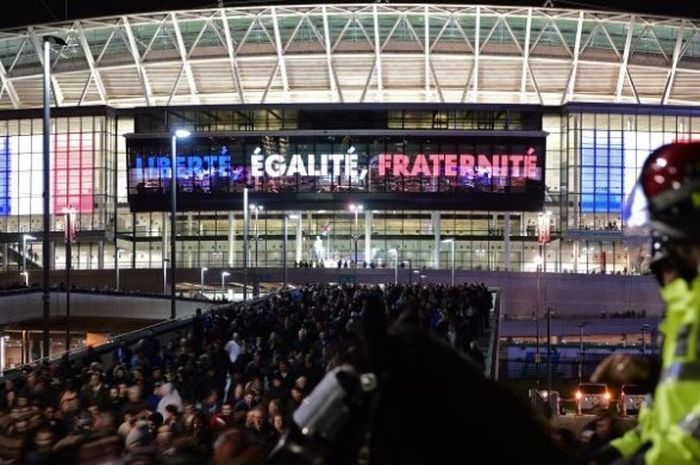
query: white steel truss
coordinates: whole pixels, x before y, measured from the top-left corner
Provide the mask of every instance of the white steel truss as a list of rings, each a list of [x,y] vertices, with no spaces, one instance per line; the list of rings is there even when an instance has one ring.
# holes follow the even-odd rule
[[[41,105],[35,94],[42,75],[41,35],[50,34],[64,37],[76,47],[53,60],[52,85],[58,106],[106,104],[117,107],[212,103],[377,102],[478,102],[562,104],[570,101],[700,105],[700,22],[685,18],[663,18],[629,14],[549,8],[422,4],[372,4],[230,7],[90,19],[3,31],[0,35],[0,109],[32,108]]]

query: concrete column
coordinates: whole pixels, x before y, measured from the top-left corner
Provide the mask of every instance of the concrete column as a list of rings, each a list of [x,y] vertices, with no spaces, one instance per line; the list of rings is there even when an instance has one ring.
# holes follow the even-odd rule
[[[365,256],[364,261],[369,265],[372,260],[372,235],[373,213],[371,210],[367,209],[364,214],[364,226],[365,230],[364,234]]]
[[[99,242],[98,240],[98,269],[102,270],[103,268],[104,270],[104,253],[105,249],[104,244],[104,240],[100,240]]]
[[[299,217],[296,223],[295,244],[295,260],[298,264],[302,260],[303,250],[303,230],[302,226],[303,220],[303,215],[300,211]]]
[[[440,211],[433,211],[431,214],[432,225],[434,234],[433,259],[433,269],[439,269],[440,263],[441,230],[440,225]]]
[[[511,228],[510,213],[506,212],[504,215],[504,226],[503,230],[504,244],[504,265],[505,271],[510,271],[510,240]]]
[[[235,267],[235,257],[236,235],[235,233],[236,229],[235,215],[234,212],[229,212],[228,217],[228,267]]]

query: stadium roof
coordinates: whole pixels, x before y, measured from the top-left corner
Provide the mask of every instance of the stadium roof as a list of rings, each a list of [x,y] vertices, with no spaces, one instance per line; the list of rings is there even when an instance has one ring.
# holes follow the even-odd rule
[[[0,108],[37,108],[42,106],[42,73],[41,36],[58,35],[69,44],[53,57],[52,83],[58,106],[105,104],[116,107],[238,103],[352,102],[461,102],[562,104],[570,101],[700,105],[700,20],[581,10],[518,7],[374,3],[370,4],[233,7],[126,15],[35,26],[0,32]]]

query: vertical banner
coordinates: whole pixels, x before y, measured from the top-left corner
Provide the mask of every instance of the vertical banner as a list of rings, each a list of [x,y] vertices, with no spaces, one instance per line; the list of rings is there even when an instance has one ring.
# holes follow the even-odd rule
[[[0,138],[0,216],[8,216],[11,212],[11,198],[10,193],[11,171],[10,148],[9,138],[5,136]]]

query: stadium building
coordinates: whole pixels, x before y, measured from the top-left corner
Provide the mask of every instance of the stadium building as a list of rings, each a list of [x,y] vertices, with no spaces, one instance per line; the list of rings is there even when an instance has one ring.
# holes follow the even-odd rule
[[[63,269],[66,259],[63,233],[68,215],[74,215],[77,232],[72,261],[75,269],[156,268],[166,267],[169,231],[172,137],[177,128],[190,130],[190,137],[176,140],[178,198],[177,267],[242,267],[245,240],[250,242],[250,267],[281,267],[285,228],[289,236],[288,263],[386,265],[395,251],[414,268],[449,268],[451,250],[445,239],[454,239],[456,269],[535,271],[541,263],[546,271],[584,273],[637,273],[645,268],[646,248],[624,240],[621,207],[648,152],[664,142],[694,139],[700,128],[700,24],[688,19],[566,9],[409,4],[316,5],[202,9],[106,17],[7,30],[0,35],[0,251],[3,271],[40,266],[42,219],[42,122],[43,36],[60,36],[68,45],[52,47],[51,214],[53,268]],[[243,234],[243,188],[249,189],[251,206],[249,235]],[[538,236],[545,229],[552,233],[542,261]]]

